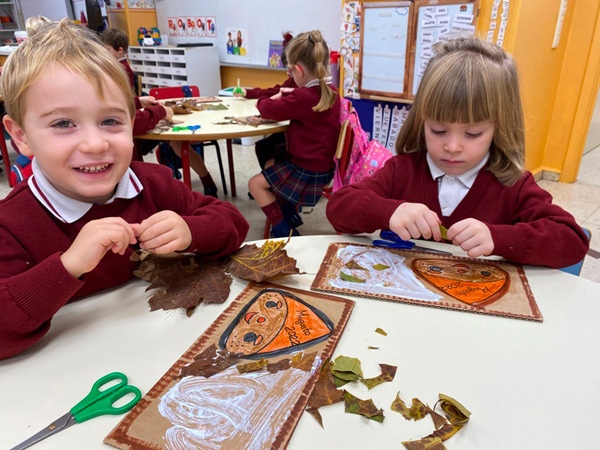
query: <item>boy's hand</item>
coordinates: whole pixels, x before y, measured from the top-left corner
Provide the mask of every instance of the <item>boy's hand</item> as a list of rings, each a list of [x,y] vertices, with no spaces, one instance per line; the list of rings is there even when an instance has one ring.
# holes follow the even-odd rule
[[[432,238],[437,241],[441,241],[441,233],[439,227],[440,221],[436,213],[423,204],[419,203],[403,203],[395,210],[390,219],[389,224],[389,229],[399,235],[399,237],[405,240],[422,237],[426,239]]]
[[[172,122],[173,120],[174,113],[172,108],[168,106],[163,105],[164,108],[166,112],[166,115],[164,119],[169,122]]]
[[[60,258],[65,268],[74,278],[78,278],[94,269],[107,252],[111,250],[115,253],[124,254],[129,244],[136,244],[136,239],[132,228],[124,219],[117,217],[109,217],[88,222],[81,230],[67,251],[62,254]]]
[[[456,223],[448,229],[447,236],[448,240],[452,240],[453,244],[461,247],[471,257],[488,256],[494,251],[494,243],[489,228],[482,222],[473,218],[469,218]]]
[[[132,224],[133,229],[140,243],[141,248],[161,254],[185,250],[191,245],[192,239],[191,232],[186,222],[176,212],[166,210],[157,213],[151,216],[139,224]]]
[[[240,88],[242,92],[234,92],[233,94],[235,98],[245,98],[247,93],[246,89],[244,88]]]
[[[143,108],[156,105],[158,102],[156,98],[152,96],[140,96],[139,99],[140,103],[142,107]]]

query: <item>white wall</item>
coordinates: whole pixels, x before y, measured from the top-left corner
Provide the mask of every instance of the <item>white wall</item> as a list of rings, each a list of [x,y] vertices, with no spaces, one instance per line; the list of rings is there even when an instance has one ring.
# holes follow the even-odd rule
[[[168,33],[167,17],[216,16],[218,38],[178,37],[168,37],[169,44],[200,42],[210,42],[218,46],[221,61],[253,65],[267,65],[269,40],[281,40],[283,31],[291,31],[294,35],[315,29],[320,29],[332,50],[338,49],[340,41],[341,0],[157,0],[156,4],[159,29],[163,35]],[[247,30],[248,57],[226,55],[226,28],[241,28]]]
[[[23,17],[24,21],[29,17],[40,15],[44,16],[52,20],[59,20],[66,17],[69,17],[69,9],[67,9],[67,4],[68,0],[20,0]]]

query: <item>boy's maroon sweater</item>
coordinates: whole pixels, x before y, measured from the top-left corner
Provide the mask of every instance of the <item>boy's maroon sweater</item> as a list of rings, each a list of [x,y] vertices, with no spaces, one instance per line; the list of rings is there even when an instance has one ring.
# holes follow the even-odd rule
[[[69,224],[59,221],[38,202],[26,183],[20,183],[0,204],[0,359],[12,356],[31,346],[47,332],[53,315],[68,301],[122,284],[131,279],[135,263],[129,259],[135,248],[131,245],[123,256],[109,251],[94,270],[75,280],[60,262],[60,254],[67,250],[83,226],[90,221],[106,217],[121,217],[129,223],[138,223],[159,211],[171,210],[181,215],[191,229],[192,243],[189,250],[213,259],[234,252],[245,239],[249,226],[246,220],[232,204],[191,191],[182,183],[172,178],[170,169],[156,164],[133,162],[130,166],[142,184],[143,191],[133,199],[117,199],[109,204],[93,206],[88,213],[76,222]]]

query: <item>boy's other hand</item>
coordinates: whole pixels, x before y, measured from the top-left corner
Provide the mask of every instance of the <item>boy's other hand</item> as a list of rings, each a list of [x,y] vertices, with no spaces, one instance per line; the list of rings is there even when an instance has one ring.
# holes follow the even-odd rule
[[[140,243],[141,248],[161,254],[177,251],[182,251],[188,249],[192,241],[191,231],[183,218],[173,211],[166,210],[157,213],[151,216],[139,224],[132,224],[133,229]]]
[[[407,203],[402,204],[395,210],[390,219],[389,224],[390,230],[396,233],[401,238],[405,240],[422,237],[426,239],[432,238],[436,241],[441,241],[441,233],[439,227],[440,220],[435,212],[429,209],[426,205],[419,203]]]
[[[460,246],[462,250],[466,251],[470,257],[488,256],[494,251],[494,243],[489,228],[482,222],[473,218],[469,218],[456,223],[448,229],[447,238],[452,241],[454,245]]]
[[[131,226],[124,219],[117,217],[110,217],[88,222],[81,230],[67,251],[64,252],[60,257],[65,268],[74,278],[78,278],[94,269],[107,252],[111,250],[115,253],[124,254],[130,244],[135,244],[136,240],[134,232]]]
[[[158,104],[158,102],[156,98],[152,96],[140,96],[139,99],[140,103],[143,109],[144,108],[149,106],[153,106],[157,104]]]
[[[166,112],[166,115],[164,119],[169,122],[172,122],[173,120],[174,113],[172,108],[168,106],[163,106]]]

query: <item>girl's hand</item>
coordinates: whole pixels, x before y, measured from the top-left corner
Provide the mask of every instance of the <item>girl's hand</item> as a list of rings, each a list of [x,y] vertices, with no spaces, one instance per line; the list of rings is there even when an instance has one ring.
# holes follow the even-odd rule
[[[110,217],[88,222],[81,230],[67,251],[62,254],[60,258],[65,268],[74,278],[78,278],[94,269],[109,250],[122,255],[124,254],[129,244],[135,244],[136,240],[133,229],[126,221],[118,217]]]
[[[167,210],[156,213],[140,223],[131,225],[135,234],[140,242],[140,248],[150,250],[160,254],[186,250],[191,245],[192,239],[191,232],[186,222],[176,213],[172,211]]]
[[[237,92],[233,92],[235,93],[233,94],[235,98],[245,98],[247,93],[247,90],[245,88],[241,88],[242,93]]]
[[[283,94],[287,94],[292,92],[296,88],[287,87],[284,87],[280,88],[280,93]]]
[[[281,91],[277,93],[270,97],[271,100],[276,100],[282,98],[282,93]]]
[[[473,218],[469,218],[456,223],[448,229],[447,238],[452,241],[454,245],[460,246],[462,250],[466,251],[470,257],[488,256],[494,251],[494,243],[489,228],[482,222]]]
[[[140,96],[139,99],[140,103],[142,107],[143,108],[156,105],[158,102],[156,98],[152,96]]]
[[[389,224],[389,229],[399,235],[399,237],[405,240],[422,237],[426,239],[432,238],[437,241],[441,241],[441,232],[439,228],[440,221],[436,213],[423,204],[419,203],[403,203],[395,210],[390,219]]]

